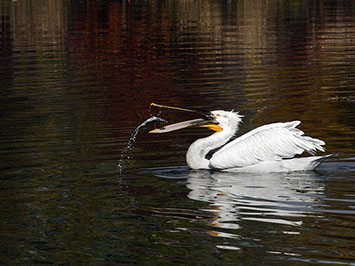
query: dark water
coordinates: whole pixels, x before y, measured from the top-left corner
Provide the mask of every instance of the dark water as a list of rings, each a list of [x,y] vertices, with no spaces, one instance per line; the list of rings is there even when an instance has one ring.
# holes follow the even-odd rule
[[[18,0],[0,2],[1,19],[0,46],[0,100],[1,264],[61,263],[66,264],[209,264],[213,265],[288,264],[354,264],[355,194],[354,102],[355,78],[355,7],[353,1],[122,1]],[[126,147],[135,128],[152,115],[159,115],[170,122],[186,120],[185,113],[149,108],[150,102],[207,110],[239,110],[244,116],[241,133],[267,123],[282,121],[302,120],[301,128],[309,135],[326,141],[327,153],[340,154],[322,165],[317,172],[307,173],[255,175],[216,173],[188,170],[184,156],[189,144],[195,139],[210,134],[208,130],[199,129],[179,131],[164,135],[147,134],[154,124],[141,129],[129,151]],[[122,172],[116,167],[126,149]]]

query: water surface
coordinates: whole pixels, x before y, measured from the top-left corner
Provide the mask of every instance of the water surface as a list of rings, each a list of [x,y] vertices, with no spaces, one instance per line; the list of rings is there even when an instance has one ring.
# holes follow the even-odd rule
[[[354,159],[355,11],[352,1],[148,1],[120,1],[18,0],[1,3],[0,63],[0,170],[2,219],[1,224],[1,262],[8,264],[26,263],[115,264],[247,264],[354,264]],[[131,135],[139,125],[151,116],[158,116],[173,123],[198,117],[193,114],[149,108],[150,102],[205,110],[234,109],[244,115],[240,134],[266,123],[301,120],[300,128],[309,135],[326,141],[327,153],[340,154],[320,166],[317,172],[261,175],[235,174],[188,170],[185,161],[185,154],[190,142],[212,133],[205,129],[184,130],[162,135],[147,134],[155,125],[141,128],[133,144],[127,149]],[[120,174],[117,164],[122,158],[122,152],[125,156]]]

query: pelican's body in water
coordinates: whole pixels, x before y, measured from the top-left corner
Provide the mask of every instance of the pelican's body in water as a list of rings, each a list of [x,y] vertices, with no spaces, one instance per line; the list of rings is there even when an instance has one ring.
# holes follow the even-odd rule
[[[306,136],[300,129],[296,128],[300,123],[300,121],[287,122],[283,123],[273,123],[259,127],[227,143],[238,131],[240,122],[242,121],[242,115],[236,112],[219,110],[208,112],[193,110],[189,109],[152,104],[155,106],[186,111],[195,112],[207,117],[204,119],[196,119],[170,125],[150,131],[150,133],[164,133],[188,127],[207,127],[215,131],[215,133],[205,138],[198,139],[190,145],[186,155],[187,164],[192,169],[205,169],[236,172],[255,172],[259,173],[276,172],[306,171],[313,170],[327,158],[332,155],[319,156],[313,156],[297,158],[295,156],[307,152],[313,155],[318,151],[326,151],[322,146],[326,144],[321,140]],[[222,147],[214,153],[210,159],[206,158],[207,154],[212,150],[219,148]]]

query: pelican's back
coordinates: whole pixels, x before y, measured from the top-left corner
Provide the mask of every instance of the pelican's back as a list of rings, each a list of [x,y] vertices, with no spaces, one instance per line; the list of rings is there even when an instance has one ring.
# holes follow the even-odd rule
[[[211,168],[216,169],[220,169],[241,168],[265,162],[279,162],[285,159],[289,159],[306,151],[312,154],[314,154],[317,150],[324,151],[324,147],[320,146],[325,144],[323,141],[313,138],[304,135],[302,131],[296,128],[300,123],[300,121],[292,121],[294,122],[276,123],[262,126],[249,132],[229,143],[222,148],[213,155],[209,163]]]

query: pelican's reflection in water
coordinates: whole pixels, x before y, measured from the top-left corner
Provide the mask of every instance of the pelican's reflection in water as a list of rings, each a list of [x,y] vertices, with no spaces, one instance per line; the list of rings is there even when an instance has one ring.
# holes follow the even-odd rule
[[[237,229],[240,227],[239,222],[242,220],[250,220],[298,226],[302,224],[301,217],[311,215],[319,207],[322,202],[320,199],[323,195],[324,185],[320,181],[318,172],[307,172],[287,174],[271,174],[259,175],[203,171],[190,171],[188,174],[187,187],[192,191],[187,195],[191,199],[207,202],[211,205],[205,210],[214,213],[213,218],[210,225],[222,228]]]

